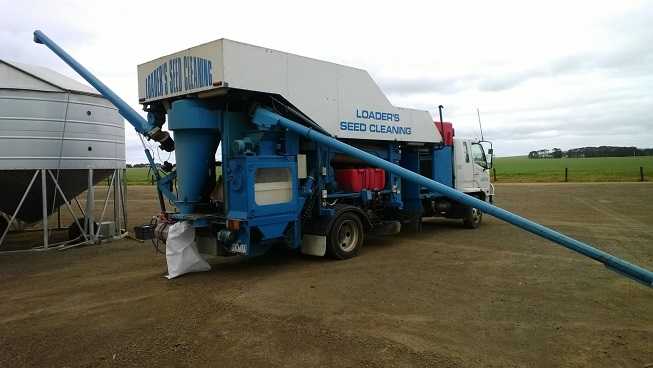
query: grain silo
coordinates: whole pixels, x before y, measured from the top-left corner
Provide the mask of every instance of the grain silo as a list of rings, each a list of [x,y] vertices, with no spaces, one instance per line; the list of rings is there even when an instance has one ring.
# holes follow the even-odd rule
[[[125,227],[124,188],[123,171],[125,167],[124,123],[116,108],[93,88],[46,68],[0,60],[0,189],[0,252],[7,234],[17,229],[40,223],[39,230],[43,231],[43,244],[33,249],[45,249],[77,242],[93,243],[100,239],[114,238],[121,235]],[[50,234],[56,227],[48,224],[48,215],[64,212],[72,219],[70,233],[73,238],[64,243],[51,244]],[[102,212],[94,215],[95,185],[101,182],[106,183],[105,193],[100,200]],[[81,205],[77,197],[86,190],[85,205]]]

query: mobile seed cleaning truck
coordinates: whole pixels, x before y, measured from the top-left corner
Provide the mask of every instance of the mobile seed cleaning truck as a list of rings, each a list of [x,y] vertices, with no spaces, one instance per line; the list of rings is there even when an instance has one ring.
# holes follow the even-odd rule
[[[203,252],[224,255],[242,254],[250,256],[262,254],[273,244],[284,242],[290,247],[312,255],[329,255],[340,260],[358,254],[367,232],[396,233],[405,225],[418,225],[423,217],[440,216],[462,219],[467,227],[478,227],[484,212],[585,255],[620,273],[651,286],[653,273],[536,223],[492,205],[493,191],[488,172],[491,150],[485,151],[482,142],[455,138],[451,123],[435,122],[427,111],[396,107],[391,104],[367,72],[358,69],[223,39],[207,43],[156,59],[138,66],[139,101],[147,113],[147,121],[42,32],[35,31],[35,40],[48,46],[116,106],[124,117],[144,136],[160,143],[162,149],[176,152],[176,168],[158,179],[161,209],[167,223],[182,223],[195,229],[195,242]],[[165,199],[174,204],[175,211],[166,211]],[[221,165],[222,175],[217,178],[216,165]],[[150,164],[154,166],[151,154],[146,150]],[[214,159],[219,148],[221,161]],[[173,136],[164,130],[165,123]]]
[[[429,112],[393,106],[367,72],[363,70],[224,39],[220,39],[150,61],[138,67],[139,99],[154,121],[167,121],[175,134],[178,179],[182,196],[173,198],[181,212],[179,219],[199,219],[215,231],[215,241],[209,242],[217,249],[228,253],[261,254],[274,242],[281,239],[309,254],[348,258],[358,253],[367,232],[396,233],[405,224],[418,224],[424,216],[442,216],[462,219],[467,227],[476,228],[481,222],[481,212],[351,155],[300,136],[293,131],[270,129],[251,120],[251,113],[262,106],[326,135],[484,201],[491,200],[493,193],[488,174],[489,162],[480,142],[454,137],[452,125],[443,121],[435,124]],[[213,174],[213,157],[218,146],[221,150],[223,179],[217,182]],[[189,151],[181,147],[191,139]]]

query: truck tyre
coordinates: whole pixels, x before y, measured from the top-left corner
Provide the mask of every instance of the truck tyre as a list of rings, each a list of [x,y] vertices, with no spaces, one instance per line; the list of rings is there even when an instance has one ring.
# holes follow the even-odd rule
[[[337,217],[330,228],[327,238],[327,254],[332,258],[340,260],[351,258],[357,255],[364,241],[364,228],[359,216],[351,212],[344,212]]]
[[[464,212],[463,223],[465,227],[471,229],[475,229],[479,227],[481,223],[483,214],[479,209],[471,207],[466,207]]]

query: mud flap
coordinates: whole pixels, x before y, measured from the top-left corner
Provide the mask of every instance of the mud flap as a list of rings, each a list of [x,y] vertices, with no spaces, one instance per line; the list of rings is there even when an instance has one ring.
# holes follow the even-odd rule
[[[316,256],[324,256],[326,252],[326,242],[327,237],[324,235],[320,235],[304,234],[302,239],[301,252],[304,254]]]

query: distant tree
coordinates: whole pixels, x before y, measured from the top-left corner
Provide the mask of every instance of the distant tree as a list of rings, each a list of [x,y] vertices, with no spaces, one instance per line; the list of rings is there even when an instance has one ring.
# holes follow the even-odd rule
[[[650,155],[651,149],[639,149],[635,147],[601,146],[597,147],[588,147],[574,148],[567,151],[567,157],[573,158],[592,157],[618,157],[635,156]]]
[[[532,151],[528,154],[528,158],[531,159],[535,159],[539,158],[539,155],[537,151]]]
[[[551,151],[548,149],[542,149],[537,151],[538,155],[538,158],[543,159],[547,159],[552,158]]]
[[[561,149],[557,148],[553,148],[552,155],[553,158],[561,158],[563,157],[563,153]]]

